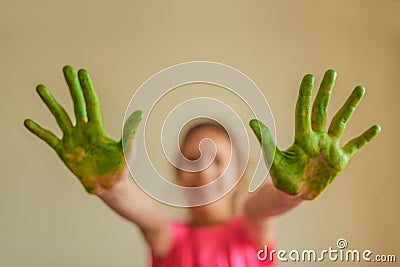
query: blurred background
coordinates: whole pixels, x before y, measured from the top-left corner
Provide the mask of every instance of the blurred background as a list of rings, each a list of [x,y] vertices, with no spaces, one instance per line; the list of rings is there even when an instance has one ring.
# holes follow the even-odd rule
[[[299,82],[305,73],[314,73],[318,85],[325,70],[332,67],[338,71],[338,77],[328,109],[330,119],[356,85],[363,84],[367,90],[363,101],[351,119],[343,137],[343,143],[377,123],[382,126],[382,134],[353,158],[345,171],[316,201],[306,203],[278,219],[279,232],[278,247],[286,250],[309,249],[321,250],[335,247],[338,238],[346,238],[350,249],[370,249],[376,254],[395,254],[400,262],[400,217],[398,190],[400,183],[397,170],[399,145],[399,92],[398,81],[400,66],[400,1],[393,0],[377,1],[195,1],[44,1],[1,1],[0,6],[0,79],[2,83],[0,102],[1,126],[0,245],[0,266],[145,266],[148,261],[147,248],[137,228],[119,217],[94,196],[90,196],[49,147],[27,131],[22,121],[29,117],[60,135],[59,128],[35,91],[35,86],[43,82],[72,115],[72,104],[61,70],[65,64],[90,70],[101,102],[105,127],[112,137],[119,139],[125,110],[133,93],[151,75],[171,65],[194,60],[216,61],[229,65],[243,72],[256,82],[268,100],[275,118],[278,146],[285,149],[292,143],[294,132],[294,109]],[[180,213],[179,209],[167,208],[172,217]],[[303,266],[298,263],[281,263],[280,266]],[[321,266],[327,263],[307,263],[307,266]],[[381,266],[385,264],[369,263],[368,266]],[[353,267],[364,264],[348,263]]]

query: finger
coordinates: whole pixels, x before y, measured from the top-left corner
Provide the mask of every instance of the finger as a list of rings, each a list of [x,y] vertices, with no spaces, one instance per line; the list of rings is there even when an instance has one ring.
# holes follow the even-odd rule
[[[70,66],[64,66],[63,71],[65,78],[70,90],[70,93],[74,103],[74,108],[76,119],[76,123],[78,124],[82,123],[87,122],[87,116],[84,97],[80,83],[78,77],[75,72],[73,68]]]
[[[60,140],[51,132],[43,128],[33,121],[29,119],[26,119],[24,122],[25,127],[34,134],[44,141],[54,149],[56,150],[56,148],[60,142]]]
[[[381,129],[379,125],[374,125],[358,137],[353,139],[346,144],[343,149],[350,157],[354,155],[355,151],[356,152],[371,141],[376,137],[378,136],[381,131]]]
[[[311,97],[314,84],[314,76],[310,74],[306,74],[308,75],[304,76],[300,86],[298,100],[297,100],[295,116],[295,131],[296,135],[303,133],[311,129],[310,108]]]
[[[97,95],[94,89],[94,87],[91,79],[87,70],[83,69],[82,69],[78,71],[78,75],[85,99],[88,121],[94,123],[103,129],[103,125],[101,111]]]
[[[129,151],[131,148],[132,140],[136,133],[140,123],[143,117],[143,112],[139,110],[137,110],[131,114],[125,122],[123,131],[123,135],[121,141],[123,145],[125,151]]]
[[[59,104],[53,96],[49,91],[44,85],[37,85],[36,89],[39,95],[48,108],[55,118],[57,122],[57,123],[63,132],[66,133],[70,132],[72,128],[72,124],[70,119],[63,107],[59,105]]]
[[[312,125],[312,129],[315,131],[325,131],[326,125],[326,111],[327,107],[336,78],[337,74],[335,70],[329,70],[325,72],[325,73],[318,92],[312,108],[312,113],[311,117]]]
[[[254,119],[249,122],[249,124],[256,136],[262,147],[265,159],[266,159],[267,163],[273,166],[278,162],[281,160],[282,155],[278,148],[277,148],[270,131],[268,127],[264,125],[261,121]]]
[[[341,137],[346,126],[348,121],[353,113],[360,102],[365,93],[365,88],[361,86],[357,86],[353,91],[345,103],[337,113],[332,120],[331,124],[328,131],[328,134],[334,137],[339,138]]]

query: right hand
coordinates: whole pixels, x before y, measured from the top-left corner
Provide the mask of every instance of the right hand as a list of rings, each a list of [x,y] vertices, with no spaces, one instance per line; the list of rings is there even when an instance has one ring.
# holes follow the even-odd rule
[[[293,145],[285,151],[280,151],[276,146],[269,130],[261,121],[253,120],[249,123],[262,146],[266,162],[271,166],[271,175],[274,185],[280,190],[303,199],[309,200],[314,199],[326,189],[344,169],[353,155],[360,149],[378,136],[381,130],[380,126],[374,125],[361,135],[348,142],[343,148],[340,144],[340,139],[349,120],[365,93],[364,87],[357,86],[340,110],[335,115],[328,130],[326,130],[326,110],[336,78],[336,72],[328,69],[323,79],[312,109],[311,104],[312,93],[315,78],[311,75],[305,75],[300,86],[298,101],[296,105],[295,138]]]
[[[44,85],[38,85],[36,89],[38,93],[55,118],[63,133],[62,139],[60,139],[51,132],[43,128],[33,121],[29,119],[24,120],[24,125],[34,134],[44,141],[54,149],[65,164],[75,175],[80,181],[88,193],[99,195],[105,189],[110,188],[121,179],[123,170],[125,169],[125,162],[123,150],[128,151],[134,150],[132,147],[132,141],[143,115],[142,111],[136,111],[126,120],[124,131],[124,140],[116,141],[110,138],[104,130],[100,106],[91,80],[87,71],[83,69],[79,70],[77,75],[71,66],[64,66],[63,72],[68,85],[74,104],[74,108],[76,119],[76,125],[74,126],[66,112],[55,99]]]

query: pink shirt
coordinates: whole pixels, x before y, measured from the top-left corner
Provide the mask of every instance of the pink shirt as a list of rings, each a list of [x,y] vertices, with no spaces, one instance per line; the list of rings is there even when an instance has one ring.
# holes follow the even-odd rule
[[[243,232],[243,216],[239,216],[224,224],[206,227],[197,227],[195,228],[183,223],[174,222],[172,225],[174,239],[172,248],[169,254],[165,258],[158,260],[152,257],[152,267],[248,267],[271,266],[275,263],[268,261],[260,261],[257,256],[258,248],[252,245]]]

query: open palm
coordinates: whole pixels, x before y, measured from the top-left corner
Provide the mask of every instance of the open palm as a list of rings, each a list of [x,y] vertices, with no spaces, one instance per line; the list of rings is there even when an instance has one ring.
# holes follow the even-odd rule
[[[76,125],[74,126],[66,112],[54,98],[44,85],[38,85],[36,89],[38,93],[51,112],[54,116],[63,133],[62,139],[60,139],[51,132],[41,127],[36,123],[29,119],[24,121],[25,126],[33,133],[51,146],[66,165],[78,178],[89,193],[97,194],[102,188],[109,188],[119,180],[122,172],[125,167],[125,162],[123,152],[123,144],[126,149],[130,149],[133,137],[142,118],[142,111],[136,111],[130,116],[125,124],[124,142],[120,141],[118,142],[108,137],[104,129],[99,102],[89,75],[87,71],[82,69],[76,74],[72,67],[66,66],[63,71],[66,80],[74,103],[74,110],[76,118]]]
[[[339,142],[348,121],[365,93],[364,87],[358,85],[333,119],[327,132],[326,129],[326,109],[336,77],[336,71],[328,70],[325,74],[312,108],[310,110],[314,79],[313,75],[305,75],[301,83],[296,107],[295,124],[295,136],[293,145],[285,151],[280,151],[276,146],[269,130],[263,123],[255,119],[250,121],[250,125],[261,144],[266,162],[271,165],[270,173],[274,184],[277,188],[291,195],[296,195],[303,199],[313,199],[319,195],[337,176],[345,167],[354,153],[373,139],[381,132],[378,125],[373,126],[361,135],[347,143],[344,147],[340,146]]]

